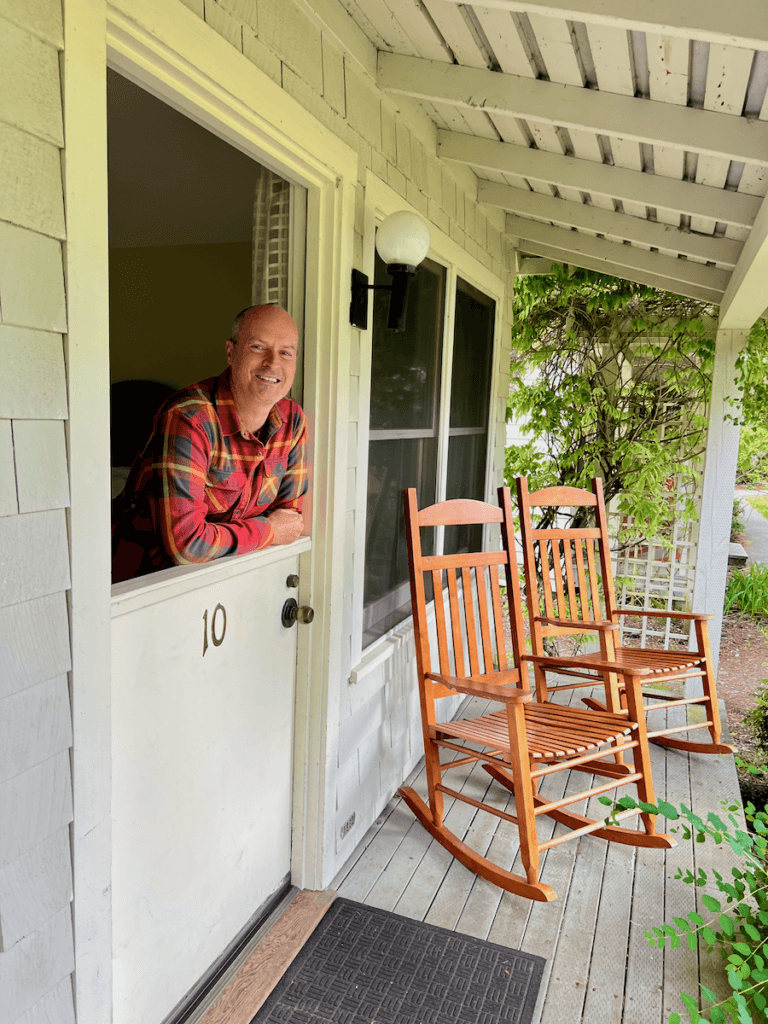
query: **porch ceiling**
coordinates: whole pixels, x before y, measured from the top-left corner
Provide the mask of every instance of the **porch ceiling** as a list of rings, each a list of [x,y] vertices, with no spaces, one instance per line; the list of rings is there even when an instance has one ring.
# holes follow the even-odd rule
[[[378,49],[378,83],[384,91],[416,98],[437,126],[440,156],[470,166],[477,177],[478,200],[506,210],[506,232],[520,253],[602,271],[720,304],[722,327],[749,327],[768,307],[768,15],[766,1],[671,3],[667,0],[636,0],[486,0],[481,4],[447,0],[341,0],[348,12]]]

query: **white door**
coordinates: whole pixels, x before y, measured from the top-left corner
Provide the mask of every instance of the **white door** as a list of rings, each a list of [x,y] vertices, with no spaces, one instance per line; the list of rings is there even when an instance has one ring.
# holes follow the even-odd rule
[[[115,1024],[158,1024],[197,981],[289,873],[294,699],[297,627],[283,628],[280,613],[285,600],[298,594],[286,584],[288,576],[298,572],[298,555],[308,540],[292,546],[227,560],[173,577],[175,569],[138,588],[136,583],[115,588],[112,623],[113,693],[113,935]]]

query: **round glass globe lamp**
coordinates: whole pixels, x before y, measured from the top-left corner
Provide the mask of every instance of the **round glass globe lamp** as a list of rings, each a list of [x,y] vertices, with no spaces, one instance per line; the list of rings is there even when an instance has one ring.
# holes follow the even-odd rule
[[[430,234],[426,223],[421,217],[408,211],[398,211],[388,216],[379,226],[376,236],[376,248],[379,255],[386,265],[401,265],[415,268],[423,261],[427,254],[430,244]]]

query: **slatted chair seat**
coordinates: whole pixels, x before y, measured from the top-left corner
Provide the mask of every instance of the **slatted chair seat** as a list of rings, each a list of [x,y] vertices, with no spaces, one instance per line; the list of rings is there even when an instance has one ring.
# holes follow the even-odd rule
[[[615,650],[615,660],[617,667],[631,670],[640,668],[646,670],[645,676],[647,683],[651,681],[649,675],[663,675],[669,679],[669,673],[680,673],[682,679],[688,675],[701,674],[697,671],[706,659],[694,653],[623,647],[617,646]],[[602,655],[599,653],[578,655],[579,659],[585,666],[602,660]]]
[[[540,705],[535,703],[523,707],[529,756],[538,761],[551,761],[599,750],[604,744],[617,742],[621,737],[629,736],[631,731],[624,716],[605,715],[597,716],[585,709],[563,708],[558,705]],[[496,748],[506,755],[510,754],[510,740],[506,712],[502,710],[474,719],[435,723],[433,736],[448,736]]]
[[[499,490],[500,507],[469,500],[452,500],[418,510],[414,489],[403,492],[428,792],[428,805],[411,787],[401,787],[400,795],[429,833],[466,867],[497,886],[530,899],[547,901],[556,898],[552,888],[539,880],[540,853],[548,848],[585,834],[630,845],[666,849],[675,844],[669,836],[655,833],[655,816],[632,809],[617,811],[610,823],[578,814],[570,805],[633,784],[641,801],[653,803],[653,788],[639,684],[635,678],[627,686],[627,710],[614,714],[533,701],[521,668],[523,614],[519,587],[509,489]],[[525,875],[506,870],[463,843],[444,823],[443,810],[446,795],[517,825]],[[422,557],[420,531],[433,526],[479,526],[494,523],[502,525],[502,551],[473,551]],[[514,814],[445,784],[444,773],[478,761],[493,779],[514,794]],[[504,707],[479,717],[452,721],[437,721],[436,702],[455,693],[499,701]],[[554,773],[572,770],[599,777],[596,785],[576,793],[568,785],[568,795],[555,800],[545,799],[538,790],[539,781]],[[567,826],[567,831],[540,843],[535,820],[544,814]],[[511,653],[507,649],[499,574],[504,569],[511,627]],[[426,606],[425,576],[431,581],[434,597],[434,630],[431,638]],[[625,828],[616,822],[640,814],[641,829]],[[435,651],[439,672],[431,671],[432,647]],[[624,755],[631,752],[635,764],[622,764]],[[453,755],[443,762],[441,752]]]
[[[644,711],[701,704],[706,712],[700,720],[648,732],[648,739],[659,745],[692,752],[726,754],[734,748],[721,742],[721,726],[707,624],[708,614],[617,607],[602,481],[594,479],[591,491],[570,487],[552,487],[529,493],[526,477],[519,477],[517,486],[532,653],[522,657],[533,664],[538,699],[545,702],[555,691],[597,684],[605,688],[604,702],[592,696],[583,699],[590,709],[615,713],[621,711],[628,678],[634,677],[653,687],[689,679],[701,679],[702,696],[683,697],[657,692],[644,692]],[[691,652],[625,647],[616,640],[621,616],[693,620],[698,650]],[[565,658],[546,651],[546,638],[581,635],[599,638],[600,650]],[[561,508],[585,510],[595,517],[595,525],[564,528],[557,524],[555,513]],[[534,525],[531,509],[548,509],[547,526]],[[550,684],[546,673],[557,673],[570,681]],[[700,740],[701,730],[708,730],[710,736]]]

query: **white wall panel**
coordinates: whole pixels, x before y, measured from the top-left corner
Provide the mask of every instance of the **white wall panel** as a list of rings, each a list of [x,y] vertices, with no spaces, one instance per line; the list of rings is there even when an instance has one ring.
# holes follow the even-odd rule
[[[70,903],[72,895],[69,830],[66,826],[0,870],[0,951],[7,951]]]
[[[66,332],[66,311],[61,246],[59,240],[7,223],[0,223],[0,310],[3,323],[58,332]]]
[[[65,507],[69,505],[69,485],[64,422],[60,420],[15,420],[13,426],[13,432],[19,512],[25,513]]]
[[[70,581],[68,543],[64,510],[54,510],[0,518],[0,552],[4,553],[0,561],[0,606],[9,606],[68,589]]]
[[[75,1024],[75,1015],[71,979],[67,977],[62,980],[52,989],[48,992],[14,1023],[16,1024]]]
[[[0,784],[24,772],[71,746],[72,734],[67,676],[60,676],[24,690],[0,700]],[[0,901],[0,915],[3,906]]]
[[[0,821],[4,824],[0,832],[0,867],[7,865],[69,823],[72,817],[72,803],[69,758],[68,752],[62,752],[49,760],[0,785]],[[2,978],[2,957],[0,957],[0,978]],[[0,980],[0,992],[5,992]]]
[[[66,385],[63,346],[61,335],[11,326],[0,326],[0,418],[49,419],[64,419],[67,415]]]
[[[61,174],[60,151],[57,147],[11,126],[0,123],[0,219],[58,238],[64,238],[64,216]]]
[[[319,93],[323,92],[323,70],[321,32],[317,24],[295,5],[284,0],[259,0],[258,7],[259,38],[277,52],[281,60],[307,81]]]
[[[75,1014],[71,979],[66,977],[47,993],[18,1019],[14,1024],[75,1024]]]
[[[0,17],[26,29],[34,35],[61,50],[63,43],[63,31],[61,7],[59,3],[52,3],[48,0],[0,0]]]
[[[18,506],[14,462],[14,457],[11,424],[11,420],[0,420],[0,516],[8,516],[18,512]]]
[[[3,995],[0,1005],[0,1024],[16,1024],[18,1018],[42,998],[74,969],[71,914],[67,907],[0,957],[0,991]]]
[[[0,699],[68,671],[71,664],[68,618],[65,593],[59,593],[0,609]]]
[[[0,29],[0,120],[15,126],[56,145],[63,146],[63,133],[57,50],[26,31],[8,22],[2,22]]]

